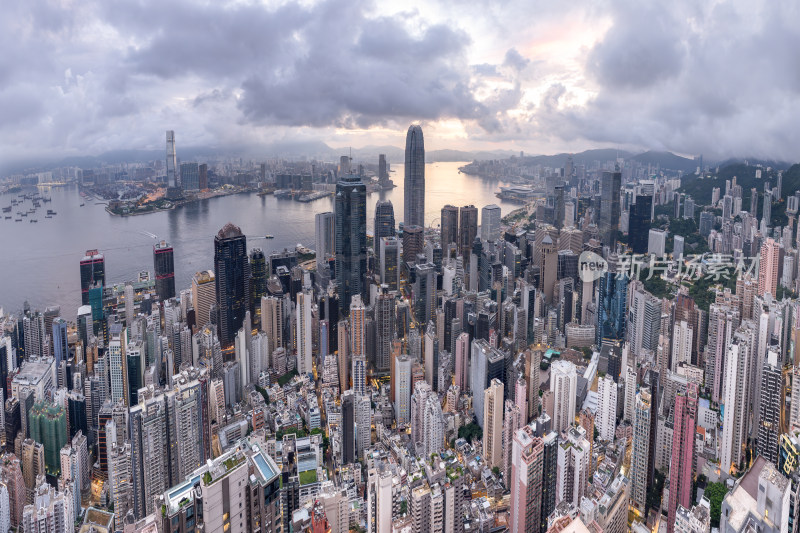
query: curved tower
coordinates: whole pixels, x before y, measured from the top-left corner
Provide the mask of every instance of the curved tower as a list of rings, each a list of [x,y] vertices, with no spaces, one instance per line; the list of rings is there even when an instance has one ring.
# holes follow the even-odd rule
[[[425,167],[424,140],[421,125],[411,125],[408,130],[406,139],[405,160],[404,203],[404,218],[403,222],[405,226],[417,226],[424,227]]]

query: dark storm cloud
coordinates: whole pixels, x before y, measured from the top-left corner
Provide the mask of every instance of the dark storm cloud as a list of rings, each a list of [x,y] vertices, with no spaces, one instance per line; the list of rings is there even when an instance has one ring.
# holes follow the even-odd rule
[[[667,10],[665,4],[631,2],[618,12],[613,24],[605,39],[592,50],[588,62],[589,71],[598,78],[603,85],[612,89],[629,88],[639,89],[646,88],[678,74],[681,70],[684,54],[680,25]]]
[[[78,152],[160,145],[164,129],[184,130],[180,140],[221,145],[275,129],[282,135],[313,135],[323,129],[397,125],[419,120],[462,119],[470,142],[513,142],[537,146],[616,144],[725,157],[737,154],[798,160],[800,109],[800,3],[791,0],[706,2],[641,2],[633,0],[557,3],[532,0],[514,4],[434,2],[431,17],[413,9],[388,18],[381,10],[385,5],[367,0],[322,0],[310,3],[286,2],[266,6],[254,1],[209,2],[140,0],[119,2],[34,0],[7,3],[0,25],[0,147],[3,151]],[[584,28],[607,27],[607,32],[572,58],[550,55],[546,40],[571,35],[573,23]],[[471,54],[482,58],[478,65],[470,61]]]

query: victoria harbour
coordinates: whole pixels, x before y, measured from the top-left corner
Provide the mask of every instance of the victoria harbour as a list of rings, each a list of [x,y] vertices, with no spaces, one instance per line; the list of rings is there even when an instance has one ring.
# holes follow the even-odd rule
[[[249,248],[261,247],[266,254],[286,248],[293,249],[299,243],[314,249],[314,214],[333,210],[333,197],[306,203],[247,193],[202,200],[171,210],[130,217],[113,216],[105,211],[105,202],[82,199],[76,186],[42,190],[42,195],[52,199],[48,206],[57,212],[56,217],[33,224],[0,219],[0,247],[15,251],[0,256],[0,271],[5,281],[0,288],[0,300],[8,312],[17,309],[27,300],[32,309],[58,304],[67,315],[75,312],[80,304],[78,262],[86,250],[96,249],[105,255],[108,283],[121,283],[136,279],[141,271],[152,271],[152,246],[163,238],[174,246],[176,287],[188,287],[193,273],[212,267],[214,234],[228,221],[239,225],[247,237]],[[504,215],[520,206],[498,200],[494,194],[502,183],[458,172],[463,162],[426,163],[426,225],[437,227],[441,206],[474,204],[479,208],[492,203],[500,206]],[[392,176],[397,188],[369,195],[367,218],[368,231],[372,230],[375,204],[379,200],[390,200],[395,207],[398,219],[402,216],[403,196],[403,171],[401,162]],[[15,194],[0,195],[0,204],[8,205]],[[267,234],[274,235],[274,239],[264,239]]]

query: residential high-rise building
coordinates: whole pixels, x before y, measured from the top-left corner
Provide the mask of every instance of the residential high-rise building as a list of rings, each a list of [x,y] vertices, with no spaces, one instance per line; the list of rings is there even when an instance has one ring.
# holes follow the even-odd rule
[[[444,448],[444,431],[445,425],[442,411],[438,396],[425,381],[415,383],[414,392],[411,397],[411,438],[415,448],[415,453],[421,457],[428,457],[433,453],[437,453]]]
[[[689,381],[686,391],[679,391],[675,398],[672,447],[669,477],[670,483],[668,521],[668,533],[673,533],[678,506],[690,508],[693,501],[693,470],[695,443],[695,434],[697,415],[697,403],[698,397],[697,384]]]
[[[76,518],[73,514],[72,498],[67,487],[62,493],[48,484],[43,476],[37,480],[36,485],[32,491],[31,504],[24,507],[20,530],[26,533],[69,533],[74,531],[74,522]]]
[[[270,357],[277,348],[285,347],[284,334],[285,317],[286,311],[284,310],[285,304],[283,298],[274,296],[265,296],[261,298],[262,330],[267,334]]]
[[[163,240],[156,244],[153,249],[154,271],[156,282],[156,294],[160,301],[175,297],[174,261],[173,256],[173,248]]]
[[[201,329],[211,322],[216,322],[216,317],[211,317],[210,312],[216,301],[216,293],[215,276],[213,270],[205,270],[195,274],[192,279],[192,301],[195,312],[195,324],[197,330]]]
[[[268,278],[267,263],[265,255],[262,249],[258,248],[253,248],[250,253],[249,258],[251,277],[251,289],[252,293],[251,300],[251,315],[254,327],[260,327],[261,323],[261,298],[267,295],[267,282]]]
[[[619,228],[621,173],[618,171],[611,172],[606,170],[602,175],[601,184],[601,206],[599,221],[599,231],[603,245],[608,247],[613,253],[616,247],[617,233]]]
[[[554,395],[554,413],[552,413],[552,427],[555,432],[560,433],[566,431],[573,425],[575,418],[575,412],[577,385],[577,371],[574,364],[565,360],[557,360],[551,366],[551,385]]]
[[[780,252],[780,244],[771,238],[767,238],[761,246],[759,262],[758,285],[758,295],[762,297],[765,293],[769,293],[775,298],[778,285],[778,275]]]
[[[365,291],[366,259],[366,186],[357,175],[348,175],[339,179],[336,186],[335,209],[335,271],[338,288],[340,316],[346,316],[349,311],[351,300],[354,295],[362,295]]]
[[[80,264],[81,291],[82,297],[82,305],[89,305],[89,290],[96,286],[105,286],[105,269],[104,256],[96,250],[87,250],[85,256],[81,259]]]
[[[390,368],[391,356],[395,330],[395,316],[396,308],[394,295],[387,292],[383,286],[376,299],[374,309],[376,335],[375,336],[375,369],[379,372],[388,372]]]
[[[654,229],[649,229],[648,242],[647,254],[654,255],[659,258],[664,256],[665,252],[667,233],[666,231]]]
[[[204,465],[196,471],[194,476],[171,487],[163,493],[162,513],[157,513],[161,522],[159,530],[180,533],[188,533],[201,529],[205,531],[225,531],[231,533],[282,533],[284,524],[281,518],[281,496],[286,494],[281,488],[281,474],[280,469],[270,455],[256,442],[245,439]],[[202,490],[197,490],[197,483],[202,483]]]
[[[495,242],[499,241],[501,231],[500,227],[501,219],[501,208],[495,204],[491,204],[482,208],[481,213],[481,239],[485,241],[490,241]]]
[[[224,350],[233,345],[235,335],[242,326],[245,314],[251,309],[250,268],[247,252],[246,238],[239,227],[228,222],[217,234],[214,241],[214,254],[216,299],[218,315],[217,323],[219,340]]]
[[[556,495],[556,505],[566,502],[578,507],[585,494],[589,475],[589,466],[591,461],[590,452],[590,444],[586,437],[586,431],[581,426],[572,426],[567,430],[565,438],[558,443],[558,473]]]
[[[310,374],[312,371],[313,349],[312,307],[314,302],[313,293],[307,289],[297,294],[296,322],[296,335],[297,357],[296,368],[299,374]]]
[[[394,359],[394,385],[392,393],[394,397],[395,418],[398,426],[407,425],[410,421],[410,405],[412,389],[412,359],[406,355],[402,355]]]
[[[511,444],[512,448],[512,470],[510,484],[509,528],[512,533],[540,532],[542,524],[543,477],[544,446],[541,438],[536,436],[536,428],[532,426],[524,426],[515,433]]]
[[[469,340],[469,333],[463,332],[456,337],[454,342],[455,348],[455,373],[454,380],[455,384],[461,391],[466,392],[469,390],[469,376],[468,372],[470,347]]]
[[[66,414],[63,406],[50,404],[38,401],[27,415],[29,419],[30,438],[44,446],[44,457],[47,474],[58,477],[61,469],[60,450],[68,442]]]
[[[766,356],[761,379],[758,426],[757,453],[773,463],[778,465],[778,448],[781,429],[781,412],[784,407],[782,396],[782,389],[783,381],[781,369],[778,365],[778,354],[776,350],[768,349]]]
[[[607,442],[613,442],[616,428],[617,387],[617,383],[614,380],[611,375],[607,374],[602,378],[598,380],[598,405],[596,421],[596,425],[601,439]]]
[[[630,471],[631,487],[631,498],[633,505],[641,515],[644,515],[646,507],[646,497],[648,489],[648,475],[649,453],[651,438],[650,432],[651,428],[651,417],[658,414],[653,413],[650,390],[644,387],[636,395],[635,411],[633,423],[633,440]]]
[[[395,219],[393,205],[390,200],[381,200],[377,202],[375,209],[374,228],[374,242],[379,242],[379,239],[383,237],[391,237],[395,235]]]
[[[502,452],[503,398],[504,384],[497,379],[492,379],[488,387],[484,392],[484,414],[483,437],[483,453],[488,466],[501,468],[502,464]]]
[[[440,223],[441,233],[441,246],[443,250],[447,250],[449,245],[453,244],[457,246],[459,242],[458,222],[459,220],[459,211],[458,207],[451,205],[445,205],[441,211]]]
[[[333,212],[323,212],[315,214],[315,235],[316,257],[317,273],[322,272],[329,259],[335,255],[336,251],[335,240],[336,242],[336,233],[335,216]]]
[[[736,332],[731,343],[727,348],[727,352],[724,363],[723,402],[725,406],[721,439],[720,458],[721,471],[730,472],[732,467],[738,467],[743,456],[744,445],[747,431],[746,422],[749,418],[748,410],[749,396],[749,378],[748,373],[753,355],[753,334],[746,331],[753,329],[740,327]]]
[[[425,226],[425,155],[423,133],[420,125],[411,125],[408,130],[406,139],[405,158],[404,205],[404,225]]]
[[[166,171],[167,185],[170,189],[178,186],[178,169],[176,152],[174,131],[168,130],[166,133]]]
[[[175,453],[169,442],[167,406],[162,395],[140,397],[140,403],[130,409],[132,476],[132,508],[136,517],[141,518],[148,514],[155,512],[156,498],[171,485],[171,470],[170,453]]]
[[[109,363],[109,369],[110,397],[113,403],[121,402],[127,405],[129,399],[128,390],[127,365],[125,354],[127,331],[123,330],[122,326],[118,323],[112,325],[109,333],[110,339],[107,351],[107,355]]]

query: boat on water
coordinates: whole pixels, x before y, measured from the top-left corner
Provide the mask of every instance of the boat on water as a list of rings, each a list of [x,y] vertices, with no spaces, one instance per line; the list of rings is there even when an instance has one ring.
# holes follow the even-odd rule
[[[47,211],[47,215],[55,215],[57,214],[56,211],[52,210],[53,209],[48,209]]]
[[[2,207],[2,211],[8,213],[6,212],[10,212],[13,206]]]
[[[13,217],[11,216],[5,216],[5,219],[10,219]]]
[[[47,219],[51,219],[53,218],[52,215],[46,215],[45,218]]]
[[[267,239],[273,239],[274,237],[274,235],[270,234],[266,234],[264,238]]]
[[[21,217],[20,219],[15,219],[15,222],[20,222],[22,221]]]
[[[36,223],[39,221],[36,219],[32,219],[28,222],[32,223]]]
[[[85,203],[81,203],[80,206],[80,207],[84,207]]]

